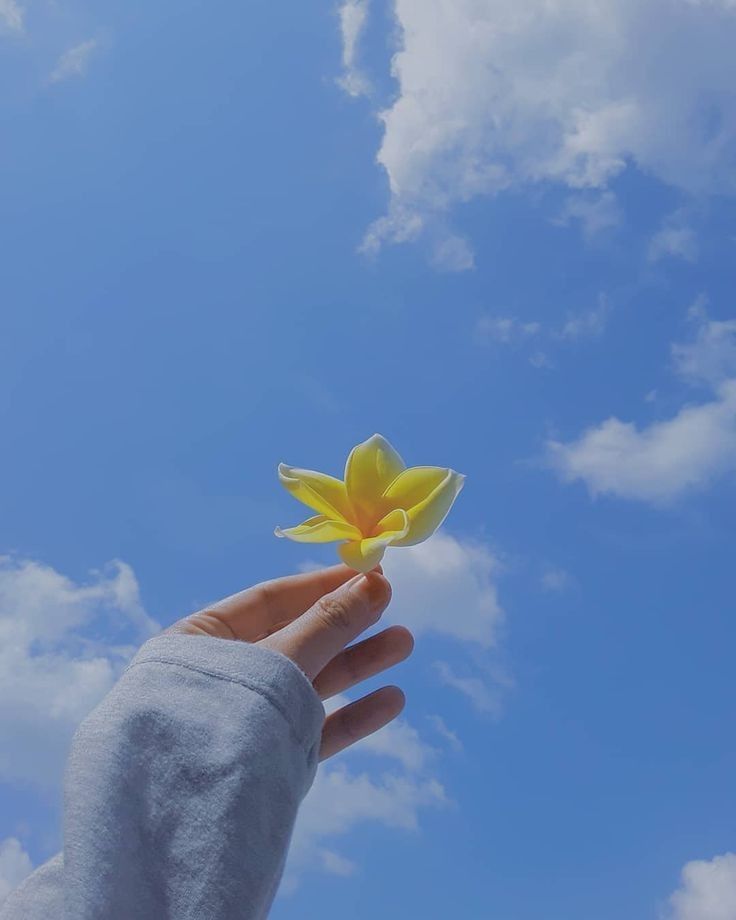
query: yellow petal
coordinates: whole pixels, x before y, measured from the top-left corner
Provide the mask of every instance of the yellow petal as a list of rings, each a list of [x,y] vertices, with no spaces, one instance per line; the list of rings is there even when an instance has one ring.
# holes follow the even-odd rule
[[[387,547],[408,533],[410,525],[408,514],[399,508],[385,516],[379,524],[381,531],[378,535],[357,541],[352,541],[341,545],[338,549],[339,554],[344,563],[354,569],[361,572],[367,572],[374,568],[381,560]]]
[[[278,470],[280,482],[292,495],[309,507],[333,520],[350,521],[352,516],[344,482],[320,472],[289,467],[285,464],[280,464]]]
[[[349,567],[359,572],[366,573],[372,570],[382,559],[387,545],[373,538],[367,540],[346,542],[338,547],[338,552],[343,562]]]
[[[392,511],[380,520],[375,529],[375,537],[380,538],[390,538],[392,542],[403,537],[408,533],[410,526],[410,521],[408,515],[404,510],[399,508]]]
[[[364,524],[380,506],[381,496],[388,487],[405,469],[405,464],[399,455],[387,440],[380,435],[376,434],[369,439],[353,448],[347,460],[345,471],[345,481],[347,492],[353,506]],[[374,513],[371,522],[375,523]]]
[[[294,527],[285,529],[276,528],[275,533],[276,537],[285,537],[298,542],[313,543],[324,543],[342,540],[361,540],[361,535],[357,528],[343,521],[332,520],[324,515],[317,515]]]
[[[441,524],[447,515],[463,485],[465,477],[452,470],[433,467],[416,467],[407,470],[398,477],[384,493],[386,502],[404,509],[407,513],[410,525],[407,535],[394,541],[395,546],[410,546],[421,542],[429,537]]]

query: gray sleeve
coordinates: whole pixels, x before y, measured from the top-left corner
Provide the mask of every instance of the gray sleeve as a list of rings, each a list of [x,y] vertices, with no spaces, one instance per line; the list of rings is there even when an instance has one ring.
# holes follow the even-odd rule
[[[65,776],[64,852],[36,871],[0,906],[0,920],[39,920],[57,916],[73,920],[247,920],[266,917],[279,882],[298,807],[314,778],[324,710],[308,679],[289,659],[273,651],[241,642],[206,637],[164,634],[146,642],[111,692],[76,731]]]

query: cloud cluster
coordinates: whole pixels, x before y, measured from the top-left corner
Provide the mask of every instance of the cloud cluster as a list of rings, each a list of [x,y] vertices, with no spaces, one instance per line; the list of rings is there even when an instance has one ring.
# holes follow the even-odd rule
[[[4,740],[0,750],[0,781],[51,787],[60,781],[68,743],[78,723],[111,687],[137,643],[158,629],[142,608],[135,574],[125,562],[112,562],[105,571],[93,573],[88,581],[81,585],[42,563],[0,556],[0,734]],[[108,641],[100,642],[98,635],[109,637]]]
[[[492,551],[483,543],[458,539],[440,530],[423,544],[389,552],[382,565],[393,587],[392,601],[381,624],[400,623],[411,629],[415,636],[436,635],[453,641],[447,652],[460,660],[463,673],[456,676],[453,663],[437,662],[433,668],[441,682],[465,695],[479,712],[497,714],[506,679],[488,666],[480,667],[477,660],[497,648],[504,615],[494,582],[501,565]],[[440,751],[425,741],[417,729],[401,718],[348,750],[338,765],[323,765],[299,815],[288,866],[291,888],[304,870],[315,868],[341,875],[352,874],[358,867],[337,848],[338,840],[368,821],[403,830],[417,830],[421,810],[444,805],[448,798],[435,772]],[[440,743],[456,752],[462,749],[462,742],[439,715],[431,714],[427,717]],[[338,697],[328,703],[329,711],[346,703],[346,698]]]
[[[704,488],[717,478],[736,470],[736,321],[710,321],[701,312],[697,334],[693,342],[672,346],[676,371],[690,382],[708,385],[714,392],[710,401],[684,405],[674,417],[641,428],[613,417],[587,430],[571,442],[550,441],[547,446],[549,463],[565,482],[583,481],[593,495],[607,494],[659,504],[669,503],[688,491]]]
[[[430,771],[438,752],[423,741],[417,730],[401,718],[350,748],[335,765],[328,763],[322,766],[300,810],[290,852],[287,873],[287,888],[293,888],[302,872],[309,869],[316,869],[339,875],[349,875],[358,870],[356,864],[336,849],[339,840],[364,823],[377,823],[387,827],[407,831],[417,831],[419,824],[419,811],[428,807],[441,807],[447,803],[446,790]],[[349,701],[340,695],[329,702],[328,711],[333,711]],[[362,761],[359,770],[352,767],[356,760]],[[366,763],[366,759],[375,759],[374,764]]]
[[[394,101],[378,114],[385,130],[377,158],[390,182],[389,212],[367,232],[368,249],[413,238],[455,204],[510,188],[542,182],[555,182],[576,190],[602,190],[630,164],[686,193],[736,193],[736,99],[731,89],[736,82],[736,6],[729,2],[694,2],[690,0],[625,0],[592,4],[583,0],[531,0],[523,4],[509,0],[396,0],[395,12],[400,44],[390,66],[398,88]],[[589,221],[609,225],[618,219],[611,200],[602,199]]]
[[[726,853],[709,861],[703,860],[691,861],[684,866],[681,875],[681,886],[670,898],[668,920],[732,920],[736,915],[736,853]]]

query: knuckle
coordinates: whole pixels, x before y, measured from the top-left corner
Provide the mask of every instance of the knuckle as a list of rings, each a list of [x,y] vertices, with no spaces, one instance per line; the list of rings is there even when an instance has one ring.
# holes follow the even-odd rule
[[[336,598],[325,597],[320,600],[315,609],[316,615],[328,628],[333,629],[347,630],[350,625],[350,614],[347,605],[342,601]]]

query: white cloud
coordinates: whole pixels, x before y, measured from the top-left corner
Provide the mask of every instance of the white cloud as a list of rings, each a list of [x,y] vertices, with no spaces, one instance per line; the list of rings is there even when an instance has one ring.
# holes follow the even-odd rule
[[[462,541],[441,531],[421,545],[389,551],[382,565],[393,587],[392,603],[384,616],[385,621],[404,624],[416,635],[431,633],[447,636],[487,648],[495,645],[504,614],[499,602],[494,579],[501,566],[489,547],[479,542]]]
[[[709,861],[701,860],[688,862],[684,867],[681,876],[681,887],[671,896],[669,920],[733,920],[736,916],[736,853],[726,853]]]
[[[446,661],[438,661],[433,664],[442,684],[456,690],[465,696],[479,712],[491,714],[497,716],[501,714],[501,699],[497,687],[492,687],[483,679],[475,675],[459,676]]]
[[[609,191],[590,193],[581,193],[568,197],[565,202],[561,214],[554,222],[565,227],[573,222],[578,222],[586,239],[591,240],[605,231],[619,227],[623,221],[623,212],[613,192]]]
[[[23,29],[23,8],[14,0],[0,0],[0,30],[5,29],[15,32],[21,32]]]
[[[358,43],[365,28],[369,10],[369,0],[345,0],[339,10],[340,25],[342,40],[342,56],[343,74],[339,81],[340,86],[350,95],[354,97],[365,95],[370,91],[370,85],[366,77],[359,68],[357,62]]]
[[[687,192],[729,194],[736,193],[736,100],[731,90],[736,81],[736,17],[731,3],[694,3],[683,0],[627,0],[592,4],[583,0],[531,0],[523,4],[509,0],[396,0],[395,13],[401,45],[390,66],[398,87],[394,102],[378,114],[385,130],[377,159],[388,175],[391,198],[387,215],[367,232],[371,248],[415,236],[420,228],[458,203],[539,182],[555,182],[573,189],[605,189],[631,162],[646,173]],[[602,212],[604,225],[614,218]],[[599,218],[589,216],[591,230]]]
[[[698,242],[695,232],[688,222],[687,214],[684,210],[680,209],[664,218],[660,229],[655,233],[650,242],[648,252],[649,261],[657,261],[666,257],[677,258],[692,262],[696,260],[698,253]]]
[[[38,562],[0,557],[0,734],[4,740],[0,752],[0,780],[49,786],[59,783],[68,744],[78,723],[111,687],[137,643],[158,628],[141,607],[136,579],[129,565],[114,561],[105,572],[95,572],[87,584],[78,584],[53,569]],[[104,645],[94,639],[102,625],[112,641]]]
[[[565,482],[583,481],[592,495],[607,494],[659,504],[671,502],[686,492],[705,488],[717,478],[736,471],[736,321],[708,321],[700,298],[689,312],[701,324],[694,342],[672,347],[676,369],[680,375],[694,382],[705,382],[714,389],[714,398],[707,402],[684,406],[670,419],[654,422],[640,430],[635,424],[612,417],[588,430],[571,442],[550,441],[547,445],[549,463]]]
[[[592,495],[609,494],[656,503],[670,502],[685,492],[706,487],[717,477],[736,469],[736,379],[722,384],[714,401],[682,408],[672,419],[654,423],[642,429],[613,417],[583,433],[577,440],[567,443],[553,441],[548,444],[550,464],[565,482],[584,481]]]
[[[15,837],[9,837],[0,842],[0,905],[7,897],[30,873],[33,867],[29,856]]]
[[[82,76],[86,73],[90,57],[98,47],[98,41],[94,39],[89,39],[69,49],[62,54],[49,78],[52,83],[60,82],[75,76]]]

